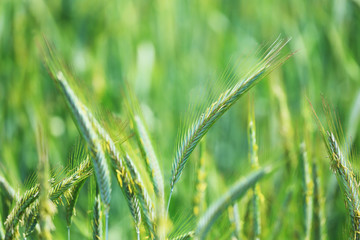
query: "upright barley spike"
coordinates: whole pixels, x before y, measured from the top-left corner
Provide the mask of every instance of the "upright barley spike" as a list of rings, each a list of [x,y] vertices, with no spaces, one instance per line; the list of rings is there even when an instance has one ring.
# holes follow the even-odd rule
[[[218,99],[209,106],[192,125],[182,137],[179,143],[174,161],[172,167],[172,173],[170,181],[170,191],[167,209],[168,213],[171,198],[174,188],[174,186],[179,179],[189,157],[197,145],[216,121],[240,98],[271,71],[278,66],[285,60],[280,58],[279,57],[280,52],[287,42],[280,39],[277,39],[265,53],[259,63],[246,75],[244,79],[238,79],[240,81],[220,95]]]

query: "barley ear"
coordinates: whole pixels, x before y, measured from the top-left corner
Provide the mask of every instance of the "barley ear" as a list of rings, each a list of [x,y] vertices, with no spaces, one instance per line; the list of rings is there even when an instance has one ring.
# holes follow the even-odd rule
[[[143,219],[145,220],[146,227],[150,235],[150,238],[154,238],[156,235],[154,223],[155,219],[155,216],[154,207],[149,195],[145,187],[137,170],[133,164],[130,164],[131,160],[129,156],[130,155],[125,154],[124,158],[125,162],[126,163],[133,180],[133,184],[135,188],[137,196],[137,198],[139,201],[143,215]]]
[[[51,48],[49,43],[45,40],[46,44],[46,49],[43,50],[43,57],[47,68],[54,81],[62,94],[67,105],[72,115],[74,122],[78,128],[80,133],[86,141],[92,160],[96,178],[99,187],[102,200],[105,206],[105,211],[108,211],[110,206],[111,190],[111,186],[110,175],[108,166],[103,147],[94,127],[93,122],[89,119],[90,111],[80,100],[70,86],[69,81],[73,79],[71,73],[67,71],[60,59],[56,57],[55,51]]]
[[[5,240],[9,240],[14,239],[18,236],[18,225],[19,221],[22,217],[26,210],[30,205],[32,203],[38,198],[39,194],[39,185],[36,185],[30,189],[25,192],[22,197],[17,200],[12,210],[8,216],[5,222]]]
[[[219,118],[239,99],[270,72],[284,62],[286,58],[280,58],[279,55],[282,49],[286,44],[288,42],[278,39],[272,45],[265,53],[262,58],[251,70],[248,74],[239,78],[237,83],[221,94],[218,99],[214,102],[200,115],[180,138],[172,167],[172,172],[170,182],[170,191],[167,210],[168,211],[172,194],[173,192],[174,186],[179,179],[188,159],[195,148],[200,141]]]
[[[235,183],[225,194],[212,204],[210,206],[206,212],[202,216],[199,220],[196,228],[195,235],[201,239],[204,239],[214,223],[223,212],[232,204],[246,193],[248,189],[252,188],[261,178],[268,174],[272,171],[272,167],[265,167],[251,173],[244,178]]]
[[[329,154],[331,167],[333,171],[337,178],[339,184],[341,188],[344,192],[346,205],[348,209],[351,218],[353,238],[357,240],[360,239],[360,206],[359,185],[357,181],[353,172],[352,167],[348,158],[343,155],[341,150],[333,133],[328,131],[328,138]]]

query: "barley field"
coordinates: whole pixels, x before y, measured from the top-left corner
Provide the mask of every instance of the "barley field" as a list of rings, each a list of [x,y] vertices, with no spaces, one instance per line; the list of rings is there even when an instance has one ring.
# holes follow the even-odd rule
[[[360,138],[360,0],[283,1],[199,0],[86,0],[0,0],[0,239],[170,239],[238,239],[296,239],[317,240],[360,239],[360,163],[359,158]]]

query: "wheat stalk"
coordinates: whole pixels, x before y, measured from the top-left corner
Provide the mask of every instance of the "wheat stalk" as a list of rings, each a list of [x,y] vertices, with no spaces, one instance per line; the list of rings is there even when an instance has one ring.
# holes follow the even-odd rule
[[[314,161],[313,166],[313,171],[314,195],[314,219],[313,224],[315,225],[313,229],[314,229],[314,233],[315,239],[323,240],[327,239],[326,228],[325,206],[325,200],[323,196],[323,194],[321,190],[321,183],[319,175],[319,171],[317,167],[317,165]]]
[[[307,154],[307,152],[305,142],[303,142],[300,146],[300,160],[302,168],[302,178],[304,205],[304,231],[305,235],[303,239],[310,240],[311,236],[311,229],[313,218],[312,220],[313,212],[313,186],[312,175],[309,160]]]
[[[249,112],[248,119],[249,117],[248,126],[249,151],[250,166],[251,164],[252,169],[256,170],[259,169],[258,152],[258,147],[256,139],[256,131],[255,118],[254,107],[251,103],[249,106]],[[261,230],[261,216],[260,201],[261,191],[260,187],[257,183],[253,188],[252,205],[253,203],[253,227],[254,239],[258,240],[259,238],[260,240]]]
[[[98,195],[96,195],[95,200],[93,214],[92,229],[93,227],[93,240],[101,240],[102,238],[102,232],[101,209],[101,205],[100,196]]]
[[[244,79],[242,79],[234,86],[230,88],[220,95],[217,101],[213,102],[206,110],[192,125],[188,130],[185,135],[181,137],[173,164],[172,169],[172,173],[170,181],[170,192],[167,210],[169,206],[174,186],[179,179],[189,157],[199,142],[212,126],[234,103],[272,70],[280,64],[278,58],[281,49],[286,45],[287,41],[284,41],[277,39],[264,55],[264,57]]]

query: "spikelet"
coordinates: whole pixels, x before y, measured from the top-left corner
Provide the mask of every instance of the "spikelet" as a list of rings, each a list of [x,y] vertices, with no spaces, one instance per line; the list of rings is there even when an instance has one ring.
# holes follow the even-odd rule
[[[23,235],[25,239],[33,233],[38,222],[39,217],[38,200],[33,203],[34,206],[30,206],[26,213],[24,217],[25,223],[25,231]]]
[[[18,225],[19,221],[22,217],[25,212],[25,211],[30,205],[32,203],[39,197],[39,185],[37,185],[26,191],[22,197],[17,200],[14,207],[5,222],[5,229],[6,233],[5,236],[5,240],[10,240],[16,238],[18,234]]]
[[[137,235],[137,239],[140,239],[140,234],[141,214],[141,210],[139,205],[139,201],[136,195],[135,189],[129,172],[125,166],[124,167],[123,162],[117,152],[117,155],[112,157],[115,165],[114,164],[113,168],[116,173],[117,181],[126,199],[131,213],[134,220],[136,233]]]
[[[151,238],[154,238],[155,234],[154,219],[155,218],[154,211],[154,207],[149,195],[143,183],[137,170],[133,164],[130,164],[131,160],[127,153],[124,157],[124,159],[128,167],[128,168],[133,180],[133,184],[136,190],[138,200],[139,200],[143,214],[144,219]]]
[[[227,192],[208,208],[208,209],[202,216],[199,220],[197,226],[195,233],[200,239],[204,239],[210,229],[222,212],[228,208],[235,201],[242,197],[246,193],[248,189],[253,187],[260,179],[272,171],[272,167],[266,167],[258,170],[248,175],[244,178],[235,183]]]
[[[17,235],[17,228],[19,221],[23,216],[28,207],[38,199],[40,186],[38,184],[26,191],[20,199],[16,201],[15,206],[14,206],[5,223],[6,236],[5,237],[6,240],[15,238]],[[72,187],[92,174],[90,166],[90,162],[88,160],[84,160],[75,172],[50,188],[49,193],[49,199],[55,202],[59,199],[59,197]],[[30,210],[37,208],[38,204],[34,204]]]
[[[172,238],[169,238],[169,240],[185,240],[190,239],[194,236],[194,232],[193,231],[183,234],[180,235]]]
[[[278,60],[280,52],[287,42],[278,38],[266,52],[261,60],[243,79],[239,79],[240,81],[220,95],[219,98],[208,107],[192,125],[188,130],[181,138],[178,145],[175,158],[173,162],[171,179],[170,180],[170,192],[167,210],[168,210],[175,183],[178,181],[189,157],[199,142],[217,120],[242,96],[248,91],[258,82],[276,67],[286,60],[282,59]]]

